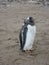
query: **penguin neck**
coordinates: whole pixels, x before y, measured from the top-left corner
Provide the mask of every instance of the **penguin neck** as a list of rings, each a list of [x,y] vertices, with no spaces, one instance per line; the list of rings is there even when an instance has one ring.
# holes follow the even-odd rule
[[[26,22],[25,25],[29,25],[34,26],[35,24],[36,23]]]
[[[29,22],[30,25],[33,26],[36,24],[34,23]]]

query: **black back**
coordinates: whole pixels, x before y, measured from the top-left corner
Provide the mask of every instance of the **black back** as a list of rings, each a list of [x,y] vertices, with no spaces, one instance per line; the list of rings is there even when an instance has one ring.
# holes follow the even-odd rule
[[[21,29],[20,31],[19,39],[20,39],[20,49],[23,50],[26,41],[26,34],[27,34],[27,24],[24,24]],[[23,37],[22,37],[23,34]],[[23,39],[22,39],[23,38]]]

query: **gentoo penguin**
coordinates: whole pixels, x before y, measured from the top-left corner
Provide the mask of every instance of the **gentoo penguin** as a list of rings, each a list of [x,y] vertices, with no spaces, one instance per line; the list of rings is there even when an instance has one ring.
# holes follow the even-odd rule
[[[31,50],[33,45],[36,33],[36,26],[33,18],[32,17],[28,17],[24,22],[24,24],[21,29],[20,32],[19,36],[20,42],[20,48],[22,51]]]

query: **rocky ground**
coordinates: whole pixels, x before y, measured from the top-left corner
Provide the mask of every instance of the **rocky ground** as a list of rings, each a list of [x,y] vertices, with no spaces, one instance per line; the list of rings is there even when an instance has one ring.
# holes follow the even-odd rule
[[[30,4],[25,3],[27,4],[19,3],[13,3],[11,4],[6,6],[4,5],[0,5],[0,65],[49,65],[49,7],[35,4],[28,3]],[[34,19],[37,27],[37,31],[35,40],[34,44],[33,48],[34,46],[34,50],[30,53],[31,52],[26,52],[24,53],[19,50],[19,32],[25,18],[29,16],[32,16]]]

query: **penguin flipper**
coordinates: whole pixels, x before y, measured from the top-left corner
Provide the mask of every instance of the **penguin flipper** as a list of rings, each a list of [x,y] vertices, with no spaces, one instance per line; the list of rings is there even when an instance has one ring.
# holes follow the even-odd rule
[[[24,48],[26,40],[26,36],[28,28],[27,30],[27,25],[24,29],[23,36],[23,48]]]
[[[20,38],[20,50],[25,51],[23,49],[25,44],[26,38],[27,28],[28,27],[24,25],[20,31],[19,40]]]
[[[23,47],[22,46],[22,39],[21,30],[19,35],[20,45],[20,49],[21,51]]]

